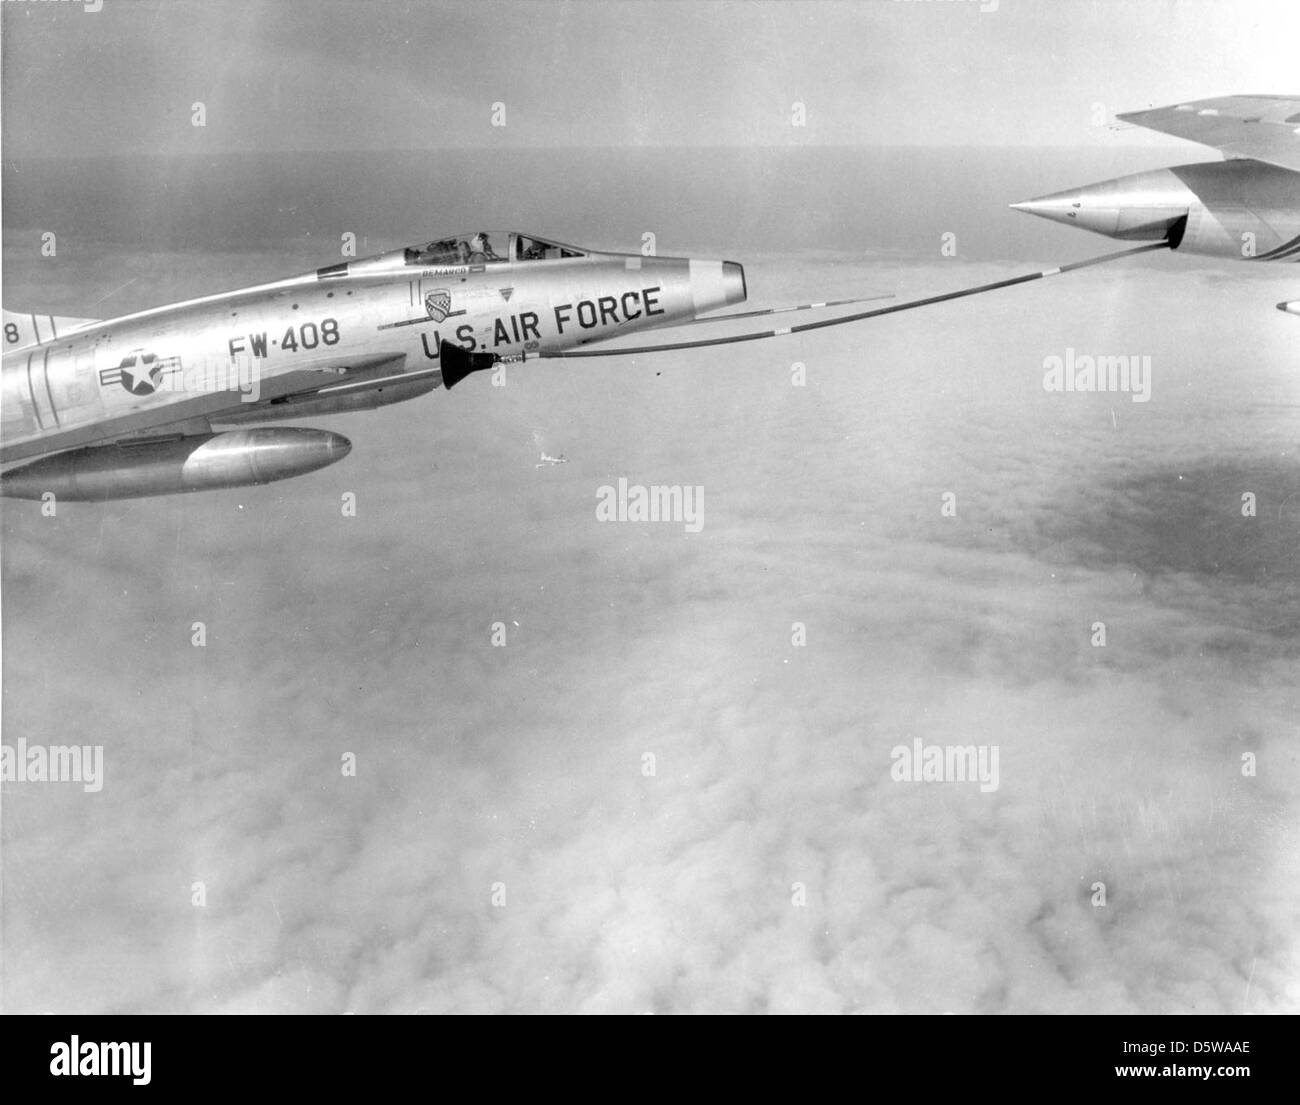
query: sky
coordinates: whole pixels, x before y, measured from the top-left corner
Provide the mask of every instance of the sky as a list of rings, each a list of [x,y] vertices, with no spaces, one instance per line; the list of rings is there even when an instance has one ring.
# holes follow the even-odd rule
[[[340,465],[268,487],[116,503],[0,506],[3,742],[102,744],[103,790],[26,782],[0,787],[0,1006],[7,1012],[1280,1013],[1300,1010],[1299,626],[1298,322],[1272,305],[1297,295],[1293,268],[1159,255],[831,332],[664,357],[528,364],[376,412],[311,420],[353,440]],[[930,294],[1108,250],[1110,243],[1005,210],[1009,201],[1129,170],[1214,156],[1192,145],[1093,125],[1090,115],[1231,92],[1295,92],[1268,44],[1295,40],[1292,5],[927,4],[662,6],[533,3],[500,7],[105,3],[98,13],[67,5],[0,5],[5,304],[68,312],[125,310],[307,269],[331,259],[348,228],[379,248],[495,217],[579,242],[635,243],[647,227],[675,250],[709,249],[744,262],[754,307],[868,293]],[[1150,399],[1044,390],[1045,360],[1072,352],[1150,357]],[[598,490],[619,480],[703,488],[703,527],[598,520]],[[914,742],[998,749],[999,786],[895,780],[895,750]],[[793,98],[809,105],[807,133],[788,133]],[[493,100],[507,103],[507,127],[481,126]],[[59,254],[42,259],[32,243],[55,227]],[[203,99],[209,127],[190,127],[190,104]]]
[[[1112,114],[1214,95],[1292,90],[1300,12],[1282,0],[1161,0],[1135,5],[1125,0],[872,0],[850,3],[553,2],[453,5],[398,0],[379,6],[350,2],[108,0],[95,12],[80,3],[4,3],[5,157],[44,156],[416,149],[606,146],[1005,145],[1022,146],[1150,144],[1186,151],[1188,144],[1131,131],[1116,138],[1105,131]],[[195,102],[205,106],[205,127],[190,125]],[[792,126],[795,103],[804,105],[805,126]],[[492,125],[496,104],[504,105],[504,125]]]

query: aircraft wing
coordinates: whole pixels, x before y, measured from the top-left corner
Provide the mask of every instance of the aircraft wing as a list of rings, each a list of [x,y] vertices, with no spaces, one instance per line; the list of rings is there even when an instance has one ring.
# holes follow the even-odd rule
[[[1272,96],[1230,96],[1117,115],[1118,119],[1155,131],[1190,140],[1220,150],[1229,158],[1248,158],[1300,172],[1300,97]]]
[[[194,399],[183,404],[151,405],[146,402],[101,421],[90,422],[5,443],[0,450],[0,464],[84,446],[110,444],[121,440],[136,441],[156,436],[173,437],[208,433],[212,422],[238,421],[238,415],[311,396],[325,397],[409,382],[399,371],[406,358],[404,353],[387,352],[360,356],[342,356],[315,363],[311,369],[262,381],[264,385],[275,384],[274,390],[264,394],[257,402],[243,402],[239,393],[228,391],[197,392]],[[427,371],[419,375],[420,380],[431,374]]]

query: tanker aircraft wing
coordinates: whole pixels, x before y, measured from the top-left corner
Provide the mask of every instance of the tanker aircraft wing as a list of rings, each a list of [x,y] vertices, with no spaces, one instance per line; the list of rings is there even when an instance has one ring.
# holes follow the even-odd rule
[[[1300,97],[1239,95],[1195,101],[1148,110],[1118,114],[1117,119],[1151,130],[1190,140],[1220,150],[1229,158],[1246,158],[1300,172]]]

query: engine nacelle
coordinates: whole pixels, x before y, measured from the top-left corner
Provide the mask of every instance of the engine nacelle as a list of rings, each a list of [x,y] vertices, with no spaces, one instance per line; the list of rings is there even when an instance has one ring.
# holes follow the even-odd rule
[[[248,429],[211,434],[143,439],[77,449],[45,457],[0,475],[0,493],[7,497],[40,500],[48,493],[64,501],[110,500],[262,484],[308,473],[343,459],[351,451],[351,443],[340,434],[315,429],[285,427]]]

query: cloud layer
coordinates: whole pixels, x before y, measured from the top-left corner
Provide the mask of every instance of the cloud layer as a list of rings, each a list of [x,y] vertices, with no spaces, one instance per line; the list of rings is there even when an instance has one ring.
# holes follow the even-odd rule
[[[481,379],[386,412],[322,421],[355,441],[344,464],[271,488],[99,506],[66,503],[52,521],[16,502],[4,506],[4,740],[104,743],[107,780],[98,796],[54,785],[4,787],[3,980],[6,1011],[465,1011],[1268,1012],[1297,1010],[1297,661],[1300,606],[1295,321],[1271,310],[1281,283],[1250,275],[1228,282],[1172,257],[799,340],[643,361],[521,366],[500,389]],[[992,265],[820,265],[789,260],[750,272],[775,301],[829,281],[912,294],[986,279]],[[1043,392],[1042,360],[1069,347],[1153,357],[1153,400]],[[704,528],[596,521],[596,488],[618,480],[704,486]],[[890,781],[890,749],[913,741],[999,747],[1001,786]],[[357,493],[358,517],[341,515],[343,492]],[[207,647],[191,646],[193,622],[206,624]],[[1253,520],[1239,510],[1244,491],[1259,499]],[[541,450],[570,463],[535,468]],[[809,384],[790,386],[796,359]]]

